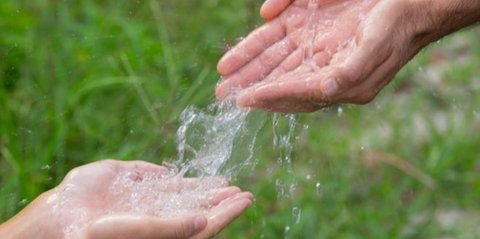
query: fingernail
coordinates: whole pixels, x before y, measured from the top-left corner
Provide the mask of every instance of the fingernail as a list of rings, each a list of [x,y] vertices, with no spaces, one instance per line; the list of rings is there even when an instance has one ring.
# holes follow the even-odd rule
[[[336,79],[334,78],[328,78],[324,86],[324,94],[327,96],[331,96],[335,95],[338,91],[339,90],[339,86]]]
[[[194,225],[194,228],[196,232],[203,230],[206,226],[208,222],[207,221],[206,217],[202,216],[195,216],[193,221]]]

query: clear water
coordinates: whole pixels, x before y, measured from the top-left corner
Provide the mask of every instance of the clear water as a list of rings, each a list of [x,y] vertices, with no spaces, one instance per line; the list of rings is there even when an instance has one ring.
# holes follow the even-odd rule
[[[202,110],[192,107],[185,109],[180,118],[180,126],[177,132],[177,145],[178,157],[164,164],[170,170],[165,175],[152,174],[144,175],[141,181],[133,180],[129,173],[119,174],[110,187],[107,197],[115,199],[108,206],[98,210],[90,210],[86,207],[80,207],[71,200],[75,197],[70,196],[68,188],[54,195],[50,201],[54,204],[54,213],[68,213],[62,217],[72,218],[73,223],[65,226],[64,231],[65,237],[71,236],[94,218],[104,215],[120,213],[129,213],[150,215],[164,217],[172,217],[195,213],[203,214],[210,207],[209,200],[217,190],[225,187],[226,180],[232,180],[243,171],[251,172],[258,162],[254,155],[255,143],[258,133],[268,119],[267,114],[263,112],[250,112],[242,110],[227,104],[215,103]],[[297,137],[294,137],[297,126],[297,116],[274,114],[272,118],[273,138],[273,144],[278,156],[273,162],[277,167],[288,172],[286,177],[276,178],[275,182],[278,198],[282,199],[286,198],[293,199],[296,193],[297,183],[293,172],[292,159],[292,151]],[[285,227],[285,237],[290,232],[290,228],[301,221],[302,210],[299,204],[291,207],[292,217],[291,223]],[[191,183],[185,183],[185,177],[196,177],[198,181]]]
[[[225,185],[225,181],[219,178],[211,177],[204,177],[195,182],[190,182],[186,183],[186,180],[180,177],[173,177],[170,175],[161,176],[155,175],[151,175],[140,182],[133,181],[126,175],[120,175],[113,185],[110,192],[116,200],[114,204],[109,209],[109,213],[115,213],[124,212],[151,215],[162,217],[173,217],[181,215],[196,213],[202,214],[211,206],[209,201],[216,189],[221,188]]]
[[[178,157],[163,164],[169,169],[167,174],[158,175],[154,174],[144,176],[140,181],[133,180],[128,173],[118,175],[109,189],[108,198],[116,199],[106,207],[99,210],[92,210],[76,206],[67,190],[57,193],[51,203],[56,203],[54,213],[61,213],[68,211],[67,217],[71,217],[74,222],[64,228],[65,236],[71,235],[93,218],[106,214],[127,213],[142,214],[165,217],[172,217],[195,213],[203,213],[212,206],[208,203],[213,194],[224,188],[226,180],[232,180],[243,170],[251,171],[257,163],[254,154],[254,148],[257,135],[259,131],[265,124],[267,117],[265,112],[250,112],[240,109],[227,103],[220,103],[216,102],[208,106],[204,111],[190,106],[182,112],[180,119],[180,126],[177,132],[177,145]],[[282,136],[276,132],[275,141],[278,147],[284,148],[284,161],[289,161],[289,155],[292,148],[288,146],[291,136]],[[185,183],[189,180],[184,177],[195,177],[197,181]],[[64,210],[74,208],[75,210]]]
[[[254,148],[257,135],[267,119],[266,114],[258,112],[252,113],[235,107],[228,103],[221,103],[217,102],[210,105],[204,110],[193,107],[189,107],[183,111],[180,117],[180,126],[177,132],[177,158],[163,164],[169,169],[168,175],[150,175],[141,181],[132,181],[128,175],[119,175],[111,187],[109,192],[111,197],[117,199],[109,207],[97,212],[98,215],[128,212],[167,217],[177,216],[194,212],[201,213],[209,207],[207,199],[212,196],[210,193],[225,186],[216,176],[220,176],[229,180],[233,179],[243,170],[252,170],[258,162],[254,155]],[[294,136],[297,126],[296,116],[275,114],[272,121],[273,131],[273,145],[278,154],[276,161],[276,167],[286,170],[288,176],[274,179],[278,197],[293,199],[297,191],[297,181],[295,177],[292,162],[292,151],[296,140]],[[319,8],[318,0],[309,0],[308,9],[309,16],[305,31],[306,39],[313,39],[303,46],[304,56],[304,61],[313,67],[317,67],[313,60],[315,35],[316,31],[313,19],[314,12]],[[65,228],[65,235],[72,234],[88,221],[88,217],[95,218],[96,215],[87,215],[87,209],[78,208],[71,212],[75,222]],[[290,223],[285,225],[284,237],[288,239],[292,226],[300,223],[302,215],[302,209],[300,205],[293,205],[291,209],[292,218]],[[200,177],[197,183],[178,189],[185,177]],[[64,197],[60,201],[59,207],[69,207],[69,199]],[[316,182],[316,188],[320,192],[320,183]],[[339,116],[343,110],[339,109]]]
[[[171,168],[173,173],[182,176],[222,176],[232,180],[243,168],[252,168],[256,163],[253,156],[253,152],[258,131],[262,128],[266,119],[266,114],[259,112],[252,114],[245,110],[240,109],[227,103],[217,103],[211,105],[204,111],[191,107],[187,108],[182,114],[181,119],[181,125],[177,132],[177,138],[178,144],[177,149],[178,153],[178,157],[172,164],[179,168]]]
[[[316,32],[317,33],[316,25],[314,21],[315,12],[319,8],[319,4],[320,4],[318,0],[310,0],[308,1],[308,5],[307,14],[308,14],[307,23],[305,30],[303,31],[304,37],[304,39],[308,39],[304,45],[303,43],[303,51],[304,53],[303,62],[308,64],[312,69],[313,70],[317,70],[318,68],[317,64],[313,61],[314,52],[315,48]]]

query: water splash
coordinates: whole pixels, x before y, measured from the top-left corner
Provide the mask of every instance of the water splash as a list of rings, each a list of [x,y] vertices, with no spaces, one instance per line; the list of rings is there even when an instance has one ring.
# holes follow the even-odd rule
[[[253,159],[254,147],[258,131],[263,127],[266,113],[257,112],[253,113],[239,109],[232,105],[227,103],[215,103],[207,107],[206,112],[192,107],[187,108],[182,114],[181,119],[181,125],[177,133],[178,148],[177,146],[178,158],[172,163],[178,167],[173,171],[181,176],[222,176],[230,179],[236,175],[239,171],[246,167],[253,167],[256,163]]]
[[[198,178],[194,180],[170,175],[169,173],[160,174],[152,173],[144,173],[140,179],[132,176],[139,176],[133,172],[121,172],[114,180],[106,193],[108,201],[101,200],[97,201],[93,200],[91,205],[75,202],[79,198],[77,185],[67,185],[54,193],[47,199],[47,203],[52,205],[52,213],[58,217],[63,218],[66,224],[63,228],[64,238],[75,237],[76,233],[81,230],[84,226],[99,218],[110,215],[120,214],[141,215],[146,215],[164,218],[169,218],[195,214],[207,214],[208,210],[214,206],[212,199],[216,194],[226,189],[226,180],[218,177],[208,177]]]
[[[110,193],[117,199],[110,207],[107,212],[111,214],[124,212],[150,215],[162,217],[174,217],[194,213],[203,213],[212,206],[209,200],[217,190],[225,186],[225,180],[217,177],[207,177],[199,178],[194,181],[180,177],[173,177],[170,175],[159,175],[153,174],[147,175],[140,181],[132,180],[129,174],[123,174],[119,176],[110,189]]]
[[[72,196],[68,187],[55,194],[51,201],[56,214],[68,213],[67,217],[71,218],[71,223],[64,228],[65,237],[71,236],[92,220],[104,215],[123,213],[128,213],[166,217],[178,216],[195,213],[203,214],[214,205],[209,204],[210,200],[215,193],[225,189],[226,181],[232,179],[244,169],[251,171],[258,161],[254,157],[254,148],[257,134],[263,126],[266,119],[266,112],[250,112],[237,108],[230,104],[217,102],[208,106],[205,111],[190,106],[182,112],[180,119],[180,126],[177,132],[178,150],[177,158],[164,164],[170,170],[163,174],[150,174],[142,175],[141,180],[132,180],[131,172],[118,174],[110,186],[107,198],[112,198],[116,199],[107,205],[103,205],[101,210],[91,210],[75,205],[75,196]],[[279,137],[279,145],[286,145],[291,138]],[[65,210],[68,208],[75,208],[75,210]]]

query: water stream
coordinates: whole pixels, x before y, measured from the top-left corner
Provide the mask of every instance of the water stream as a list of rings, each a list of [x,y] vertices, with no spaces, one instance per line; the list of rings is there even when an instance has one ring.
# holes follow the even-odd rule
[[[266,118],[266,114],[258,112],[251,114],[227,103],[221,103],[217,102],[210,105],[203,111],[190,106],[181,114],[181,125],[177,132],[178,150],[178,158],[170,164],[176,166],[171,169],[173,174],[181,176],[221,176],[231,179],[242,169],[256,164],[253,155],[253,151],[258,131],[262,128]],[[230,162],[236,157],[234,164]]]
[[[99,212],[98,215],[130,212],[167,217],[177,216],[193,212],[201,212],[205,209],[204,200],[210,196],[208,192],[223,187],[223,183],[217,176],[230,180],[234,179],[243,170],[252,171],[258,162],[254,155],[256,138],[268,118],[266,113],[242,110],[228,103],[214,102],[203,110],[193,107],[187,107],[180,116],[180,126],[177,132],[177,158],[163,163],[168,169],[168,175],[148,175],[140,181],[132,181],[129,175],[120,174],[111,187],[109,193],[118,200],[110,206]],[[297,185],[292,164],[292,150],[296,140],[294,136],[297,126],[296,116],[274,114],[272,120],[274,150],[278,153],[277,159],[271,161],[276,163],[277,167],[287,172],[287,176],[274,179],[278,197],[293,199],[297,189]],[[317,67],[313,60],[315,36],[316,31],[313,16],[319,5],[318,0],[309,0],[307,26],[304,32],[306,39],[313,39],[303,45],[304,61],[313,67]],[[66,236],[72,234],[84,224],[87,217],[80,207],[73,215],[75,221],[64,230]],[[288,238],[291,227],[300,222],[303,210],[297,205],[292,205],[291,211],[292,217],[291,223],[284,227],[285,238]],[[179,190],[170,190],[183,184],[184,177],[193,177],[200,178],[197,183],[192,184]],[[60,195],[62,204],[58,207],[69,207],[68,195]]]

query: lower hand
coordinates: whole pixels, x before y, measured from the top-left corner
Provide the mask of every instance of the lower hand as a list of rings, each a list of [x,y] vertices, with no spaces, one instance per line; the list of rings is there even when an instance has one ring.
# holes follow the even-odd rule
[[[75,239],[144,238],[209,238],[214,236],[239,215],[251,204],[252,194],[245,192],[241,192],[239,188],[227,186],[226,181],[220,178],[192,179],[170,177],[166,168],[141,161],[125,162],[110,160],[105,160],[76,168],[69,173],[60,185],[39,197],[25,209],[12,219],[0,226],[0,237],[5,238],[71,238]]]

